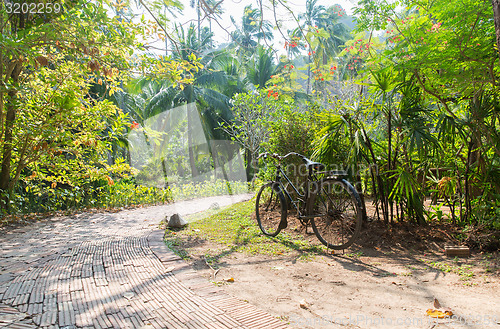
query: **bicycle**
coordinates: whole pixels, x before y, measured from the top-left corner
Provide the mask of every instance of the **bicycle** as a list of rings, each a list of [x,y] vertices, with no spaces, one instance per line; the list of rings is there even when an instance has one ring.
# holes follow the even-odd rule
[[[287,227],[288,208],[290,204],[296,211],[298,220],[305,226],[311,225],[316,236],[327,248],[337,250],[345,249],[354,243],[360,233],[364,214],[364,206],[356,189],[346,180],[348,174],[344,171],[324,171],[325,165],[315,162],[300,154],[291,152],[283,156],[266,152],[259,155],[257,159],[269,157],[275,159],[276,174],[275,179],[264,184],[257,193],[255,210],[257,222],[263,234],[273,237],[277,236],[281,230]],[[307,176],[304,189],[302,194],[281,168],[281,161],[290,156],[299,156],[303,161],[307,170]],[[282,176],[292,189],[292,194],[297,194],[296,198],[292,197],[283,184]]]

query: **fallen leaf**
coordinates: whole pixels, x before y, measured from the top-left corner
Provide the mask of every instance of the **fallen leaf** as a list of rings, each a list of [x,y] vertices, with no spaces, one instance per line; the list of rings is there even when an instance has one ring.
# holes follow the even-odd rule
[[[306,303],[305,299],[304,299],[300,301],[299,304],[300,308],[307,309],[309,308],[309,306],[307,302]]]
[[[428,309],[426,312],[427,315],[433,318],[437,318],[441,319],[446,317],[450,317],[454,314],[452,312],[448,310],[443,312],[443,311],[438,310],[434,309]]]
[[[434,298],[434,308],[437,309],[441,308],[441,306],[438,300],[439,299]]]
[[[234,282],[235,281],[234,278],[231,277],[231,278],[224,279],[224,281],[229,282]]]

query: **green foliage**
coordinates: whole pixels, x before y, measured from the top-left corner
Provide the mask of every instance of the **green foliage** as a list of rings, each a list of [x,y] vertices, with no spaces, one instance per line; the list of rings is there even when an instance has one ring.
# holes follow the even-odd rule
[[[415,177],[414,173],[407,171],[404,167],[399,167],[391,178],[395,179],[394,185],[388,199],[393,200],[399,204],[404,204],[407,210],[407,214],[410,218],[414,218],[419,223],[424,223],[424,214],[423,195],[420,190],[420,187]]]
[[[479,223],[485,226],[490,229],[494,229],[495,230],[500,231],[500,195],[494,195],[491,200],[486,200],[479,202],[476,208],[477,213],[476,215],[479,219]]]
[[[258,45],[260,40],[273,40],[273,35],[271,31],[272,27],[271,23],[268,21],[263,19],[263,14],[259,9],[255,9],[250,5],[244,7],[241,25],[238,27],[233,17],[231,17],[232,23],[238,28],[230,34],[234,41],[234,45],[238,47],[238,50],[244,54],[252,51],[252,49]]]
[[[326,164],[337,165],[346,165],[350,163],[350,160],[355,153],[351,153],[358,148],[352,148],[353,144],[349,137],[355,123],[353,119],[354,112],[348,107],[343,106],[341,103],[334,103],[335,108],[331,110],[318,113],[317,118],[321,121],[320,129],[316,131],[315,138],[312,144],[314,147],[314,153],[311,155],[317,160]]]
[[[269,152],[285,155],[290,152],[296,152],[304,155],[310,158],[313,152],[312,144],[316,133],[320,126],[317,114],[317,108],[311,107],[306,112],[289,106],[293,104],[283,104],[279,109],[277,113],[277,120],[269,122],[270,132],[269,141],[261,145]]]
[[[28,185],[21,184],[11,200],[11,213],[42,213],[53,212],[61,210],[76,210],[90,208],[110,208],[123,207],[146,204],[160,204],[168,202],[172,200],[171,192],[169,190],[137,185],[130,179],[121,179],[115,183],[114,180],[100,179],[98,180],[89,180],[81,181],[79,185],[74,187],[60,184],[55,186],[47,183],[28,184]]]
[[[32,181],[19,184],[11,201],[11,214],[55,212],[61,210],[75,210],[93,208],[115,208],[142,205],[150,205],[163,204],[182,200],[221,195],[248,193],[249,187],[246,182],[230,182],[222,180],[217,180],[194,183],[174,184],[167,188],[161,188],[153,186],[138,185],[134,177],[112,179],[109,175],[104,179],[87,179],[80,181],[78,186],[72,186],[65,184],[54,185],[47,181]]]
[[[218,179],[217,180],[184,184],[173,184],[170,188],[170,192],[174,200],[193,199],[199,197],[204,197],[220,195],[236,194],[247,193],[249,189],[247,182],[229,181]]]
[[[242,93],[238,94],[233,97],[233,105],[232,110],[234,117],[230,122],[226,122],[221,125],[221,129],[225,132],[246,151],[246,164],[247,178],[251,179],[254,161],[261,149],[261,145],[267,142],[271,132],[270,123],[278,119],[280,107],[287,106],[280,98],[277,93],[266,92],[263,88],[254,92]]]
[[[122,82],[128,77],[133,67],[147,74],[151,73],[181,86],[192,81],[192,76],[201,66],[196,56],[191,56],[188,61],[164,61],[142,55],[133,56],[135,52],[144,50],[141,39],[147,39],[156,28],[144,19],[131,21],[112,18],[105,5],[115,6],[104,1],[72,1],[62,14],[49,20],[40,19],[37,15],[20,14],[7,15],[4,9],[5,3],[1,3],[2,31],[0,58],[0,139],[2,147],[0,151],[0,188],[1,192],[0,207],[3,211],[9,211],[14,191],[20,181],[36,179],[41,182],[47,182],[52,186],[64,183],[72,188],[84,185],[86,180],[106,179],[109,173],[99,169],[106,167],[107,154],[119,141],[123,145],[129,117],[109,101],[105,99],[120,91]],[[119,12],[126,3],[117,3],[115,8]]]

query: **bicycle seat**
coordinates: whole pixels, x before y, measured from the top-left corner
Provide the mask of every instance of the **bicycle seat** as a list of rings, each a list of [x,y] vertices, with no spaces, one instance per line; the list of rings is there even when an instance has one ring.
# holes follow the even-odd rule
[[[325,165],[321,163],[312,161],[304,157],[303,159],[306,165],[307,170],[313,170],[317,171],[326,169],[325,168]]]

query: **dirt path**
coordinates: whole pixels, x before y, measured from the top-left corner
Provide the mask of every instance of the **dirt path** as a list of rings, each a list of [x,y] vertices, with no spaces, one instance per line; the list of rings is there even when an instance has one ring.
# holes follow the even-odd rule
[[[344,328],[371,328],[375,327],[408,328],[500,328],[500,287],[498,277],[480,276],[463,282],[460,275],[450,272],[446,273],[429,267],[408,255],[402,256],[389,254],[357,257],[334,256],[330,257],[321,256],[309,261],[297,261],[295,257],[287,258],[269,259],[264,257],[250,257],[243,255],[233,255],[224,260],[223,268],[218,275],[235,278],[235,283],[223,286],[230,294],[245,300],[277,316],[287,317],[291,325],[297,328]],[[426,315],[426,310],[433,307],[434,298],[438,299],[443,307],[449,307],[456,316],[455,321],[441,320],[437,323]]]
[[[313,256],[297,253],[285,256],[253,256],[240,253],[227,253],[216,265],[221,268],[216,275],[216,279],[228,293],[240,299],[247,300],[252,304],[280,318],[287,319],[292,327],[297,328],[500,328],[500,259],[498,255],[474,254],[468,259],[455,259],[444,257],[442,250],[426,251],[408,248],[413,243],[407,241],[406,248],[355,247],[344,254],[329,255],[325,254]],[[214,270],[209,268],[202,256],[209,250],[220,250],[221,246],[205,240],[190,249],[191,264],[205,279],[213,281]],[[443,308],[448,308],[454,313],[451,319],[435,319],[426,315],[426,310],[434,308],[435,297]],[[224,283],[224,278],[234,278],[234,283]]]

